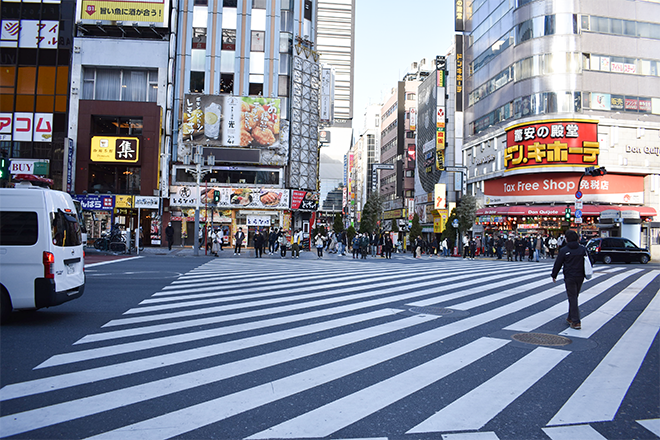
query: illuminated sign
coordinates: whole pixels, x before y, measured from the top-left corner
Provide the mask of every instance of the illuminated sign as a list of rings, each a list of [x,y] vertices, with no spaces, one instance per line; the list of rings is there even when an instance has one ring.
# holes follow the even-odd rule
[[[599,149],[598,134],[598,122],[589,120],[548,120],[515,125],[506,129],[507,135],[507,145],[504,156],[505,168],[509,170],[518,168],[538,166],[596,165],[598,161]]]
[[[91,142],[90,160],[96,162],[121,162],[136,163],[139,159],[139,139],[134,137],[93,136]]]
[[[456,35],[455,39],[456,55],[456,112],[463,112],[463,45],[463,35]]]

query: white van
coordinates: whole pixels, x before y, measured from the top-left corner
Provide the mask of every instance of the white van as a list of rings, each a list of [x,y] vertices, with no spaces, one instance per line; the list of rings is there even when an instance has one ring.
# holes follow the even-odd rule
[[[5,320],[12,310],[26,310],[54,306],[79,297],[83,294],[85,285],[83,242],[75,205],[70,195],[66,193],[32,185],[27,182],[21,182],[14,188],[0,188],[0,319]]]

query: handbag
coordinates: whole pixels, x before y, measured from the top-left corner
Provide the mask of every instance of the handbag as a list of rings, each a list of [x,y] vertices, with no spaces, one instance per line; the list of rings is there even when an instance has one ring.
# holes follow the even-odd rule
[[[593,268],[588,254],[584,256],[584,267],[585,277],[588,281],[592,278],[593,274]]]

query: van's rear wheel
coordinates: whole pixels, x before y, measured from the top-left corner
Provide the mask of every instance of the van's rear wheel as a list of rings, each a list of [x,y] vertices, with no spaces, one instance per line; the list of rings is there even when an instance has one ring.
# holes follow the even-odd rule
[[[0,323],[6,322],[10,315],[12,311],[12,307],[11,300],[8,293],[5,288],[0,288]]]

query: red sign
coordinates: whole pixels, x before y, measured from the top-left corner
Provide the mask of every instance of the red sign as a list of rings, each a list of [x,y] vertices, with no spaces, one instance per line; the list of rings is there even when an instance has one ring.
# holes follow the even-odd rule
[[[644,180],[642,176],[608,174],[604,176],[583,178],[579,190],[577,186],[580,176],[572,173],[538,173],[503,177],[485,181],[484,192],[487,204],[535,202],[558,202],[573,200],[576,191],[580,190],[583,194],[583,198],[588,202],[619,203],[643,203],[644,185]]]
[[[595,165],[598,163],[599,147],[597,131],[598,127],[597,121],[583,120],[549,120],[515,125],[507,129],[507,146],[504,157],[505,167],[511,169],[536,166]]]
[[[297,191],[292,191],[292,196],[291,209],[296,210],[310,210],[314,211],[318,209],[319,203],[319,197],[318,193],[313,192],[301,191]]]

